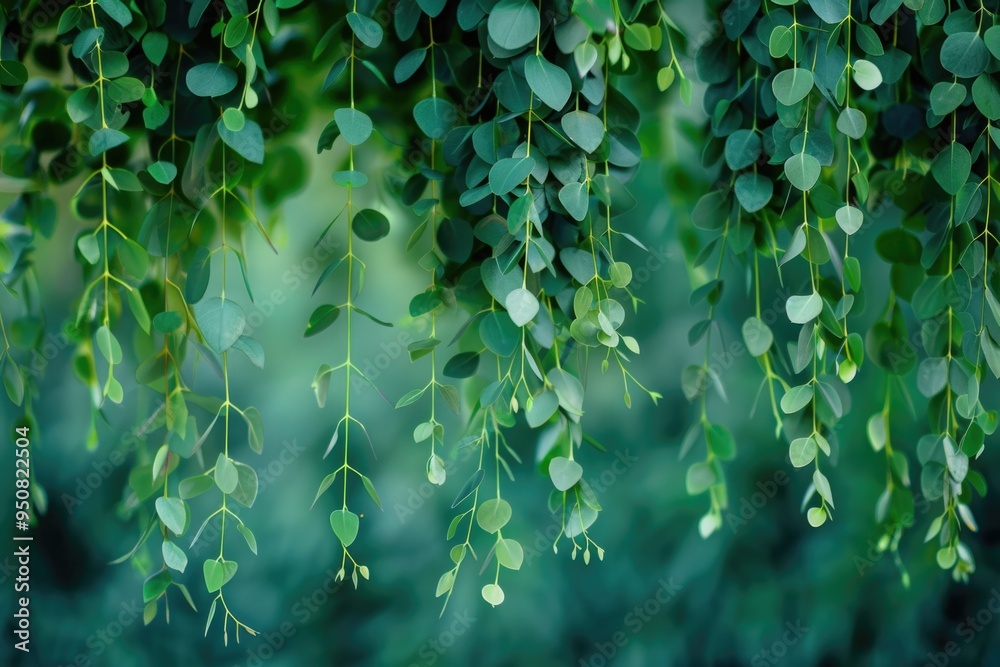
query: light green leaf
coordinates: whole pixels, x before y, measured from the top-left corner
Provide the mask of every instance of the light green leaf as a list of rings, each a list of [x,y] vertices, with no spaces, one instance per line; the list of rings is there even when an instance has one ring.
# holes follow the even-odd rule
[[[489,172],[489,180],[490,190],[496,195],[506,195],[525,182],[535,167],[535,159],[531,157],[526,157],[502,159],[492,166]]]
[[[580,464],[564,457],[559,456],[553,458],[549,464],[549,474],[554,486],[560,491],[566,491],[573,487],[582,477],[583,470]]]
[[[485,531],[489,533],[495,533],[502,529],[509,521],[512,514],[512,510],[510,504],[505,500],[497,498],[488,500],[482,503],[476,513],[477,524]]]
[[[806,466],[815,459],[817,452],[817,448],[816,441],[811,437],[804,437],[793,440],[790,446],[789,451],[791,462],[794,467],[799,468]]]
[[[190,511],[186,503],[179,498],[171,497],[158,497],[155,503],[157,514],[166,527],[172,531],[175,535],[182,535],[187,529],[190,517]]]
[[[231,300],[218,297],[212,297],[197,303],[194,307],[195,318],[207,344],[215,351],[220,354],[228,350],[242,335],[246,325],[246,319],[245,314],[241,306]]]
[[[226,65],[221,63],[204,63],[193,66],[187,73],[185,79],[188,88],[192,94],[202,97],[217,97],[227,94],[235,89],[238,82],[238,78],[236,72]]]
[[[496,584],[488,584],[483,587],[482,592],[481,592],[483,599],[495,607],[503,603],[505,598],[502,588]]]
[[[969,150],[961,143],[953,142],[936,156],[931,166],[931,171],[935,179],[945,192],[952,196],[956,195],[969,178],[971,172],[972,160]]]
[[[795,68],[779,72],[772,81],[772,90],[777,100],[787,106],[794,105],[806,97],[812,89],[814,82],[814,77],[810,70],[802,68]]]
[[[784,165],[784,173],[792,185],[802,191],[810,190],[818,181],[821,171],[821,165],[817,158],[805,153],[796,153],[787,159]]]
[[[770,348],[774,340],[772,331],[767,324],[757,317],[751,317],[744,321],[742,328],[742,332],[744,340],[748,350],[752,356],[757,357],[766,353]]]
[[[537,298],[533,293],[526,289],[522,288],[518,288],[508,294],[504,304],[511,319],[517,327],[522,327],[534,319],[539,310],[539,303]]]
[[[351,546],[356,539],[359,529],[359,517],[351,511],[344,509],[332,511],[330,517],[330,521],[333,531],[340,541],[345,549]]]
[[[413,116],[419,128],[431,139],[440,140],[452,129],[457,119],[457,112],[455,108],[450,102],[436,97],[420,100],[413,108]]]
[[[567,103],[572,92],[572,85],[568,74],[562,69],[546,60],[540,53],[526,59],[524,63],[524,70],[526,79],[530,88],[546,105],[555,110],[561,110]]]
[[[490,11],[487,23],[488,33],[491,39],[502,48],[509,51],[515,51],[535,42],[540,28],[540,18],[536,5],[528,0],[502,0]]]
[[[236,489],[239,483],[239,473],[233,461],[223,453],[219,453],[215,468],[214,477],[216,484],[223,493],[230,494]]]
[[[368,115],[359,110],[351,108],[341,108],[334,111],[334,119],[341,134],[348,143],[354,145],[360,145],[369,138],[373,130],[372,122]]]
[[[959,32],[949,35],[941,45],[940,58],[941,65],[949,72],[961,78],[970,78],[978,76],[985,70],[990,60],[990,53],[985,43],[977,32]]]
[[[563,130],[572,142],[588,153],[593,153],[601,144],[605,135],[604,122],[597,116],[588,112],[576,110],[568,112],[563,116],[560,122]]]
[[[818,317],[822,310],[823,303],[822,298],[819,294],[815,292],[805,296],[790,296],[786,302],[786,311],[790,321],[796,324],[805,324]]]
[[[882,74],[878,67],[870,61],[863,59],[858,59],[853,66],[854,73],[853,78],[854,82],[861,88],[865,90],[873,90],[883,83],[883,78]]]

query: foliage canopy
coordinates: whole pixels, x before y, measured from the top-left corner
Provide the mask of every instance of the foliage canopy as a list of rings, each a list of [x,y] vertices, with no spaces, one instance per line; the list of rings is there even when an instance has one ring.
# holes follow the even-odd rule
[[[364,445],[378,438],[351,408],[352,382],[374,384],[351,349],[358,316],[387,328],[426,319],[429,335],[408,345],[409,359],[426,366],[428,380],[393,403],[414,422],[413,441],[427,450],[426,476],[435,486],[448,483],[445,456],[470,449],[474,465],[460,474],[447,539],[455,543],[435,589],[446,605],[469,555],[493,570],[481,596],[493,606],[502,603],[501,573],[522,567],[523,546],[503,532],[514,513],[502,490],[526,452],[507,436],[520,420],[538,431],[537,466],[553,482],[549,504],[561,517],[560,543],[587,562],[606,553],[590,534],[602,508],[585,478],[579,451],[585,443],[604,449],[584,432],[586,372],[592,360],[620,380],[626,407],[635,392],[660,399],[629,365],[641,352],[627,321],[640,305],[622,245],[644,246],[628,187],[644,157],[639,136],[655,133],[655,97],[675,88],[688,104],[694,89],[682,62],[688,42],[658,1],[407,0],[376,2],[93,0],[50,15],[46,6],[10,0],[0,3],[0,125],[4,134],[2,190],[12,195],[0,221],[0,268],[5,286],[21,303],[19,315],[1,320],[6,395],[33,420],[37,381],[20,366],[46,332],[32,247],[70,227],[84,286],[66,330],[75,344],[74,370],[91,395],[89,447],[96,447],[109,404],[128,403],[135,383],[160,397],[152,413],[138,416],[159,444],[132,469],[123,511],[141,534],[127,561],[157,535],[163,560],[142,586],[148,624],[174,589],[194,607],[185,579],[189,550],[212,520],[222,523],[218,556],[193,567],[211,596],[205,632],[219,613],[224,634],[253,631],[230,610],[224,594],[239,565],[226,555],[226,525],[256,554],[258,541],[240,514],[256,501],[259,481],[247,458],[263,449],[263,411],[242,403],[229,371],[232,363],[263,367],[266,350],[252,334],[245,308],[256,288],[247,244],[270,247],[282,204],[302,187],[308,169],[294,138],[306,134],[320,156],[337,148],[332,180],[347,202],[316,235],[316,245],[339,247],[311,287],[317,304],[301,330],[329,341],[312,383],[318,408],[325,408],[333,380],[344,382],[325,455],[329,471],[314,496],[342,549],[338,578],[365,579],[363,506],[381,508]],[[850,385],[866,375],[885,383],[885,400],[867,422],[870,445],[884,460],[885,491],[874,512],[906,583],[897,545],[913,522],[914,488],[940,507],[925,536],[937,542],[937,563],[964,581],[976,568],[962,531],[976,531],[972,500],[987,491],[975,464],[998,420],[983,388],[1000,374],[1000,315],[990,210],[1000,182],[991,175],[1000,141],[996,2],[970,7],[941,0],[734,0],[707,4],[717,18],[699,39],[693,65],[704,88],[704,165],[717,175],[715,188],[701,196],[681,237],[694,282],[692,305],[708,309],[688,339],[705,347],[705,363],[684,369],[681,385],[696,414],[680,453],[701,452],[687,470],[687,490],[710,498],[699,528],[706,538],[721,527],[729,504],[723,464],[738,456],[734,437],[709,408],[708,392],[726,393],[710,360],[728,261],[742,268],[753,313],[742,325],[743,344],[762,369],[761,391],[793,466],[812,470],[803,509],[814,528],[834,518],[839,421],[852,408]],[[412,227],[405,249],[426,274],[426,287],[412,296],[407,313],[384,313],[364,290],[368,257],[399,223]],[[927,432],[913,448],[892,440],[893,424],[912,403],[908,377],[927,401]],[[887,269],[892,292],[884,303],[868,303],[860,258],[875,252],[864,278]],[[779,311],[765,310],[760,287],[773,274],[785,288]],[[209,492],[220,499],[216,512],[194,518],[188,501]],[[218,373],[222,391],[204,392],[193,374],[202,365]],[[57,220],[58,191],[70,183],[73,220]],[[445,434],[442,409],[462,416],[465,431]],[[399,167],[371,167],[387,154]]]

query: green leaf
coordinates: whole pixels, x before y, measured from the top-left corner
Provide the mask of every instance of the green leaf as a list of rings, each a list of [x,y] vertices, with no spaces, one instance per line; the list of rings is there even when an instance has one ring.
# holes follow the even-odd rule
[[[597,116],[588,112],[576,110],[565,113],[560,122],[563,130],[569,138],[573,142],[587,153],[592,153],[600,147],[605,135],[604,122]]]
[[[203,63],[194,66],[186,73],[185,80],[188,88],[192,94],[201,97],[216,97],[228,94],[236,88],[238,81],[237,73],[226,65],[221,63]]]
[[[76,246],[80,253],[87,262],[91,264],[97,264],[101,259],[101,245],[96,236],[88,232],[76,240]]]
[[[582,478],[583,470],[579,463],[561,456],[557,456],[550,461],[548,469],[549,475],[555,488],[561,491],[566,491],[573,487]]]
[[[520,543],[515,540],[508,538],[497,541],[496,548],[496,555],[499,563],[504,567],[513,570],[519,570],[523,562],[523,549]]]
[[[195,251],[188,269],[187,280],[185,286],[185,298],[189,304],[197,304],[203,297],[207,288],[211,273],[211,253],[205,246],[201,245]]]
[[[528,290],[523,288],[518,288],[508,294],[504,304],[511,319],[517,327],[522,327],[533,320],[539,311],[539,303],[536,296]]]
[[[243,463],[234,461],[233,464],[237,471],[237,485],[229,495],[237,502],[249,508],[252,506],[257,496],[259,483],[256,471],[251,467]]]
[[[132,77],[121,77],[110,82],[107,87],[107,95],[113,100],[121,104],[125,104],[137,101],[141,99],[146,89],[142,82]]]
[[[206,560],[203,565],[203,571],[204,579],[206,584],[207,592],[212,593],[218,591],[233,578],[237,571],[239,564],[235,561],[229,561],[224,560]]]
[[[810,70],[802,68],[795,68],[779,72],[772,81],[772,90],[777,100],[787,106],[794,105],[806,97],[812,89],[814,82],[814,77]]]
[[[252,531],[244,524],[238,524],[237,529],[242,535],[253,554],[257,555],[258,551],[256,538]]]
[[[238,131],[232,130],[225,122],[224,118],[217,122],[216,127],[220,136],[225,144],[247,160],[256,164],[263,164],[264,158],[264,143],[262,130],[255,121],[247,119]]]
[[[917,386],[920,391],[925,397],[930,398],[936,395],[945,389],[948,381],[949,366],[948,359],[944,357],[936,357],[923,359],[918,367],[917,380]]]
[[[381,44],[383,37],[383,31],[380,25],[374,20],[355,11],[350,11],[347,16],[347,21],[353,32],[358,39],[368,47],[375,48]]]
[[[931,171],[935,179],[945,192],[952,196],[956,195],[969,178],[971,172],[972,160],[969,150],[961,143],[953,142],[936,156],[931,166]]]
[[[608,268],[609,272],[609,277],[615,287],[623,289],[630,284],[633,276],[631,265],[621,261],[617,261],[610,264]]]
[[[161,65],[169,45],[169,41],[166,35],[160,32],[147,32],[142,39],[141,45],[144,53],[151,63],[157,66]]]
[[[942,81],[935,84],[930,93],[930,101],[931,109],[936,115],[945,116],[955,110],[965,101],[968,91],[965,85],[956,81]]]
[[[8,59],[9,60],[0,60],[0,85],[16,87],[22,85],[27,82],[28,74],[26,67],[20,61]]]
[[[873,90],[882,84],[883,78],[881,71],[875,64],[870,61],[863,59],[858,59],[853,66],[853,80],[859,87],[865,90]]]
[[[467,378],[473,376],[478,369],[480,358],[479,352],[464,352],[456,355],[450,359],[445,365],[443,372],[445,376],[458,379]]]
[[[97,0],[97,4],[108,14],[108,16],[122,27],[130,25],[132,21],[132,16],[128,7],[119,0]]]
[[[213,487],[214,481],[211,476],[202,474],[182,480],[179,485],[178,491],[182,499],[190,499],[198,496],[206,492]]]
[[[104,37],[104,29],[100,27],[94,27],[83,30],[74,38],[71,51],[77,59],[82,59],[94,50],[99,42],[103,41]]]
[[[121,241],[118,251],[118,256],[126,273],[133,278],[140,281],[144,278],[149,266],[149,256],[146,250],[140,245],[131,239],[126,238]]]
[[[459,492],[451,506],[452,509],[456,508],[462,502],[473,494],[480,485],[485,476],[485,469],[479,469],[472,475]]]
[[[851,235],[855,233],[862,227],[864,220],[863,212],[858,208],[850,205],[841,207],[837,210],[835,215],[837,223],[846,234]]]
[[[736,447],[735,442],[730,431],[720,424],[710,424],[705,430],[706,442],[709,450],[713,455],[722,460],[730,460],[736,457]]]
[[[369,116],[360,110],[349,108],[341,108],[334,111],[334,119],[341,134],[350,145],[360,145],[369,138],[373,130],[372,122]]]
[[[497,532],[503,528],[509,521],[512,515],[512,510],[510,504],[505,500],[497,498],[488,500],[482,503],[476,513],[477,524],[485,531],[492,534]]]
[[[164,541],[162,545],[162,555],[165,566],[183,573],[186,568],[188,561],[187,555],[177,544],[171,541]]]
[[[736,180],[734,188],[738,200],[745,210],[751,213],[761,210],[768,204],[772,197],[774,186],[772,180],[765,176],[757,173],[743,173]]]
[[[974,103],[981,113],[989,120],[994,121],[1000,119],[1000,89],[994,79],[990,74],[984,73],[977,78],[972,87],[972,95]]]
[[[567,103],[572,92],[572,85],[568,74],[562,69],[546,60],[541,54],[527,57],[524,62],[524,73],[529,86],[534,93],[544,104],[557,111],[562,109]]]
[[[657,74],[657,87],[661,92],[665,92],[672,84],[676,77],[675,71],[670,67],[661,67]]]
[[[114,335],[106,325],[101,325],[95,333],[95,338],[99,349],[104,358],[112,365],[116,365],[121,363],[123,358],[123,352],[120,343]]]
[[[242,335],[246,325],[246,316],[241,306],[231,300],[218,297],[212,297],[197,303],[194,307],[195,318],[207,344],[216,352],[221,354],[229,349]]]
[[[827,512],[821,507],[811,507],[807,513],[807,520],[811,527],[818,527],[824,524],[827,519]]]
[[[706,491],[719,481],[717,477],[716,470],[711,464],[700,462],[691,465],[688,469],[686,475],[686,490],[689,495],[698,495]]]
[[[161,570],[146,579],[143,585],[143,599],[146,604],[159,598],[165,592],[172,582],[172,577],[168,570]]]
[[[173,181],[177,174],[177,168],[173,163],[165,161],[157,161],[148,166],[147,170],[154,180],[164,185],[168,185]]]
[[[102,128],[93,133],[90,138],[89,145],[89,149],[92,156],[96,157],[110,150],[126,143],[129,139],[128,135],[118,130],[107,128]]]
[[[801,410],[811,402],[814,396],[814,387],[810,384],[790,388],[781,399],[781,409],[786,414],[793,414]]]
[[[379,497],[373,483],[368,477],[361,475],[363,486],[373,501],[380,510],[383,508]]]
[[[225,127],[232,132],[238,132],[243,129],[246,123],[246,119],[245,116],[241,110],[235,107],[229,107],[224,110],[222,116],[222,120]]]
[[[359,517],[351,511],[344,509],[332,511],[330,517],[330,521],[333,531],[340,541],[345,549],[351,546],[356,539],[359,529]]]
[[[246,15],[236,15],[226,25],[223,37],[224,44],[227,48],[234,49],[242,43],[247,34],[249,27],[249,22]]]
[[[726,140],[724,152],[726,162],[730,169],[735,170],[743,169],[754,164],[760,156],[762,151],[762,143],[760,135],[755,131],[747,129],[741,129],[731,134]]]
[[[805,153],[797,153],[788,158],[784,164],[784,173],[792,185],[802,191],[810,190],[818,181],[821,171],[821,165],[817,158]]]
[[[387,236],[390,230],[390,224],[388,218],[383,214],[373,209],[362,209],[356,213],[352,223],[352,229],[355,235],[362,240],[369,242],[375,242]]]
[[[540,29],[540,18],[536,5],[528,0],[502,0],[490,11],[487,26],[489,37],[502,48],[509,51],[516,51],[535,41]]]
[[[167,497],[158,497],[155,502],[156,512],[163,524],[176,535],[182,535],[187,529],[190,518],[190,511],[186,503],[181,498]]]
[[[502,588],[497,584],[487,584],[482,589],[481,594],[484,600],[495,607],[503,603],[505,597]]]
[[[753,357],[757,357],[763,355],[770,349],[774,339],[772,331],[764,321],[756,317],[751,317],[744,321],[742,328],[742,333],[747,349]]]
[[[454,106],[450,102],[436,97],[420,100],[413,108],[413,117],[421,131],[430,138],[436,140],[441,140],[454,126],[457,119],[457,112]]]
[[[941,45],[940,58],[941,65],[949,72],[961,78],[970,78],[975,77],[984,72],[990,61],[990,53],[985,43],[977,32],[960,32],[949,35]]]
[[[397,63],[394,69],[394,79],[396,83],[403,83],[411,78],[425,61],[427,53],[427,49],[422,47],[409,52],[402,57]]]
[[[867,129],[867,119],[864,113],[858,109],[847,107],[839,114],[836,126],[839,131],[852,139],[859,140],[863,137]]]
[[[789,449],[789,454],[793,467],[800,468],[806,466],[816,458],[817,450],[816,441],[811,437],[804,437],[793,440]]]
[[[584,220],[590,208],[589,185],[585,182],[573,182],[563,186],[559,191],[558,197],[559,201],[573,219],[580,221]]]
[[[808,0],[809,5],[820,19],[825,23],[830,24],[837,24],[843,21],[849,15],[849,4],[848,0]],[[779,2],[776,4],[793,4],[790,2]]]
[[[241,352],[245,355],[252,364],[258,368],[263,369],[265,361],[265,352],[263,346],[255,339],[249,336],[243,335],[233,344],[232,348]]]
[[[227,495],[232,493],[236,488],[239,483],[239,473],[233,461],[223,453],[220,453],[217,459],[214,475],[214,480],[221,491]]]
[[[535,158],[527,157],[501,159],[490,168],[489,175],[490,190],[496,195],[504,195],[510,193],[519,185],[523,184],[532,172],[535,166]]]
[[[829,482],[826,476],[818,469],[813,472],[813,482],[815,487],[821,498],[823,498],[832,508],[836,508],[833,501],[832,490]]]
[[[526,421],[531,428],[538,428],[547,422],[555,413],[559,406],[558,396],[552,391],[544,391],[533,398],[526,413]]]
[[[822,298],[818,293],[814,292],[805,296],[793,296],[788,298],[786,302],[786,311],[790,321],[796,324],[805,324],[810,322],[817,317],[822,312],[823,302]]]
[[[857,30],[856,34],[856,38],[860,47],[868,54],[874,56],[880,56],[884,55],[885,51],[884,47],[876,31],[868,25],[859,21],[856,25]]]
[[[324,304],[316,308],[310,316],[304,333],[304,337],[311,337],[325,330],[335,322],[340,312],[340,307],[328,304]]]

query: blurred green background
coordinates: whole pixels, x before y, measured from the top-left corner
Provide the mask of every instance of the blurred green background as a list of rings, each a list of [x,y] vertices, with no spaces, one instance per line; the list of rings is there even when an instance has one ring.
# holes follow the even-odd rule
[[[891,557],[871,550],[879,535],[873,511],[884,481],[884,458],[869,449],[864,424],[884,399],[884,385],[861,376],[852,386],[853,405],[840,430],[835,470],[829,473],[839,503],[832,523],[810,530],[798,508],[809,479],[792,468],[763,403],[750,417],[761,375],[753,358],[714,358],[728,391],[728,404],[713,396],[709,411],[736,435],[739,457],[727,467],[734,520],[706,542],[696,532],[707,498],[687,496],[677,451],[693,412],[679,389],[682,367],[702,360],[703,348],[689,348],[686,331],[705,314],[687,302],[691,281],[678,240],[694,204],[713,176],[700,165],[700,94],[696,87],[694,108],[685,109],[675,95],[637,100],[652,115],[644,138],[647,159],[632,187],[640,206],[619,223],[653,251],[628,250],[643,308],[629,323],[644,350],[634,369],[642,382],[665,395],[658,407],[639,399],[626,411],[618,379],[589,366],[585,427],[609,452],[583,451],[584,470],[605,509],[591,533],[608,552],[603,562],[570,561],[567,548],[554,555],[545,531],[554,523],[545,503],[551,483],[531,465],[538,435],[520,426],[511,440],[526,461],[504,492],[515,508],[511,535],[527,548],[523,570],[505,575],[506,602],[494,610],[479,597],[485,578],[466,566],[443,617],[433,588],[450,561],[445,535],[455,494],[471,471],[470,463],[452,456],[446,487],[433,489],[423,473],[427,450],[409,435],[423,413],[419,404],[397,412],[368,387],[355,387],[352,403],[372,434],[378,459],[357,446],[355,465],[375,480],[385,511],[379,512],[359,488],[353,504],[365,513],[356,550],[373,575],[357,589],[331,583],[341,557],[322,502],[308,512],[316,487],[333,466],[321,459],[339,415],[343,384],[334,381],[326,410],[317,409],[309,383],[318,365],[342,360],[341,322],[325,335],[303,341],[304,322],[321,297],[308,294],[320,271],[312,248],[316,235],[343,204],[328,178],[344,156],[338,149],[315,158],[314,138],[327,119],[316,117],[294,145],[313,162],[308,183],[280,212],[276,257],[257,244],[250,250],[257,304],[243,303],[268,356],[263,372],[242,361],[234,365],[235,401],[260,407],[265,419],[266,447],[258,458],[241,445],[236,455],[257,469],[262,488],[254,508],[241,512],[257,535],[260,555],[254,558],[238,538],[226,542],[241,567],[226,596],[236,615],[261,633],[225,647],[217,624],[203,637],[207,599],[197,566],[184,575],[200,609],[195,614],[173,593],[169,627],[162,613],[145,629],[141,617],[141,573],[137,564],[107,565],[134,545],[141,528],[117,515],[134,458],[151,456],[159,443],[152,440],[133,449],[123,437],[152,411],[155,399],[145,388],[109,414],[97,451],[85,450],[89,397],[70,372],[71,350],[54,348],[45,364],[33,463],[50,505],[35,527],[31,579],[32,653],[12,650],[13,546],[0,549],[0,583],[5,639],[0,644],[0,664],[58,666],[263,665],[584,665],[1000,665],[998,516],[979,511],[981,532],[970,539],[980,567],[968,585],[957,585],[934,565],[934,550],[921,541],[934,509],[917,502],[917,525],[905,534],[900,550],[913,583],[905,589]],[[370,269],[362,307],[398,325],[387,330],[356,317],[355,358],[392,402],[427,379],[427,360],[409,363],[404,344],[417,338],[420,324],[396,319],[428,279],[403,248],[418,220],[400,208],[390,237],[377,245],[355,244]],[[70,253],[76,227],[65,209],[57,235],[36,245],[49,334],[56,336],[80,289],[80,272]],[[727,263],[730,287],[719,316],[723,341],[739,340],[739,324],[751,313],[742,293],[746,269]],[[924,416],[921,405],[894,424],[894,441],[912,458]],[[706,24],[701,3],[672,4],[694,42]],[[877,262],[867,262],[868,304],[881,303],[888,280]],[[13,447],[3,448],[2,498],[13,498]],[[977,466],[996,487],[997,454],[989,447]],[[367,173],[393,170],[394,157],[368,154]],[[209,534],[189,555],[195,565],[218,541]],[[3,401],[0,420],[5,433],[19,413]],[[195,385],[217,391],[218,379],[202,371]],[[15,300],[0,292],[0,308],[17,316]],[[461,421],[448,422],[448,441],[461,438]],[[210,499],[194,501],[194,517],[207,515]],[[4,535],[13,534],[10,509],[0,519]],[[322,290],[332,296],[344,287],[330,280]],[[160,542],[153,537],[146,546],[154,558]]]

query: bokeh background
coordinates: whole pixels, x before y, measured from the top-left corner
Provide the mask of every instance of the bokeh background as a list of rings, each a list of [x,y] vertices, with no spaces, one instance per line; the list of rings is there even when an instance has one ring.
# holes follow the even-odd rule
[[[135,517],[124,521],[119,509],[133,461],[156,451],[156,441],[133,446],[123,436],[155,406],[149,390],[135,390],[123,408],[110,408],[97,450],[87,451],[88,397],[71,373],[71,349],[58,349],[45,360],[33,465],[50,503],[35,527],[31,578],[32,653],[12,650],[13,546],[0,549],[0,609],[3,619],[0,665],[89,666],[510,665],[653,666],[684,665],[1000,665],[999,515],[977,507],[981,532],[970,539],[980,566],[969,584],[956,584],[934,564],[934,549],[921,541],[935,509],[917,502],[917,525],[905,534],[900,550],[912,584],[906,589],[892,558],[871,549],[879,536],[873,510],[884,479],[884,459],[866,444],[865,423],[884,397],[884,386],[863,376],[852,385],[853,405],[839,432],[840,444],[831,478],[838,503],[833,522],[811,530],[799,510],[808,477],[793,470],[764,405],[752,413],[761,373],[749,356],[713,358],[728,390],[728,403],[714,396],[709,411],[736,435],[739,457],[728,468],[732,513],[745,513],[706,541],[696,531],[707,498],[686,496],[679,447],[693,413],[680,389],[680,372],[705,354],[687,344],[687,330],[705,314],[687,301],[693,277],[686,269],[679,239],[689,232],[690,210],[713,176],[701,167],[700,86],[690,109],[675,94],[636,96],[651,118],[642,137],[647,158],[632,186],[640,206],[618,223],[652,250],[627,249],[643,308],[629,323],[643,347],[637,376],[665,398],[656,406],[634,394],[634,407],[626,411],[618,379],[589,367],[585,427],[609,452],[583,451],[584,468],[605,509],[591,533],[608,553],[587,565],[549,549],[548,479],[533,466],[537,435],[520,427],[511,438],[525,461],[505,490],[515,512],[511,535],[527,547],[525,565],[505,578],[506,602],[494,610],[479,597],[485,578],[467,565],[443,617],[433,588],[450,563],[445,538],[453,497],[472,469],[453,456],[445,488],[431,488],[424,475],[425,447],[411,442],[420,407],[396,411],[368,387],[353,388],[352,404],[370,428],[378,460],[356,447],[356,464],[375,481],[385,510],[378,512],[360,490],[353,503],[366,512],[356,550],[373,574],[359,589],[331,584],[341,558],[323,504],[308,512],[316,487],[332,466],[321,458],[338,417],[343,385],[335,381],[326,410],[317,409],[309,383],[320,362],[339,363],[343,346],[334,333],[303,340],[300,333],[316,301],[308,293],[319,274],[312,246],[317,233],[343,205],[328,176],[345,157],[340,145],[316,158],[313,139],[328,119],[295,108],[295,125],[314,129],[275,140],[306,155],[310,167],[302,188],[276,215],[277,257],[258,246],[249,249],[258,303],[245,305],[268,356],[264,371],[234,363],[235,401],[258,406],[265,416],[266,445],[262,456],[239,452],[257,468],[262,488],[254,507],[241,513],[257,534],[260,555],[254,558],[238,539],[227,542],[241,569],[226,593],[233,610],[261,634],[224,647],[217,623],[204,637],[206,596],[198,556],[218,547],[213,536],[191,551],[187,579],[201,613],[194,613],[174,594],[169,627],[162,612],[148,628],[141,622],[141,563],[108,565],[135,543],[141,529]],[[426,359],[410,364],[404,343],[417,338],[420,324],[395,318],[428,280],[404,246],[417,221],[409,211],[396,210],[391,237],[376,245],[356,244],[369,267],[364,308],[397,324],[390,330],[356,319],[356,357],[392,402],[427,380]],[[65,208],[57,234],[36,247],[49,334],[57,335],[80,290],[80,272],[70,253],[76,224]],[[727,263],[730,289],[718,316],[723,341],[739,340],[739,324],[751,313],[742,297],[746,269]],[[695,43],[712,28],[701,3],[667,4]],[[909,417],[898,409],[894,440],[912,459],[924,412],[919,402]],[[887,278],[871,261],[866,269],[868,304],[880,304]],[[13,447],[3,446],[0,498],[13,498]],[[367,173],[392,173],[393,156],[368,154]],[[977,466],[996,487],[997,453],[989,447]],[[4,433],[19,413],[3,401],[0,418]],[[203,373],[197,383],[208,391],[218,388],[218,379]],[[0,307],[16,316],[15,300],[0,292]],[[0,515],[3,535],[12,535],[11,510]],[[462,423],[448,422],[449,442],[459,440]],[[205,496],[193,505],[195,517],[208,513]],[[331,280],[322,289],[332,295],[344,287]],[[156,537],[146,547],[156,557]],[[75,186],[64,187],[64,204]]]

